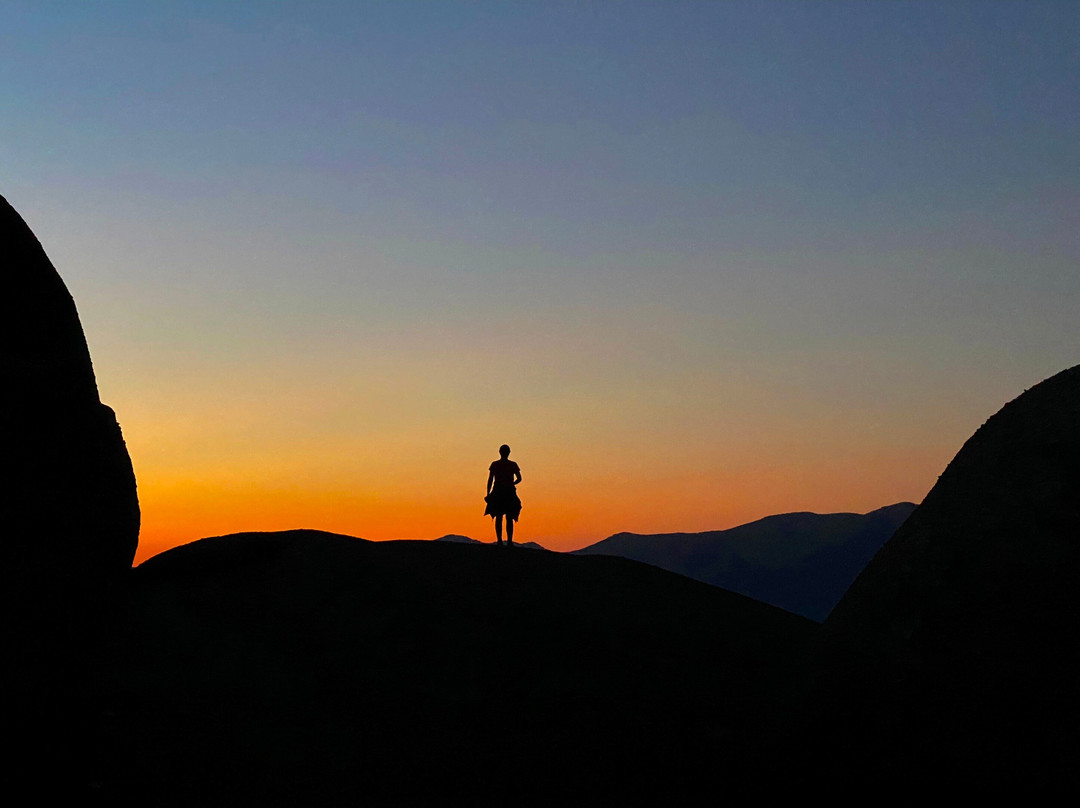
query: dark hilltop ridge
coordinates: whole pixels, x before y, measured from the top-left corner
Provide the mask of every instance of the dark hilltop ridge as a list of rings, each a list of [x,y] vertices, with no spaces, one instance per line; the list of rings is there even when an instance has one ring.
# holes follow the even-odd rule
[[[139,526],[134,480],[115,418],[99,401],[73,301],[20,217],[0,205],[0,238],[14,295],[1,301],[5,337],[0,364],[9,379],[8,414],[21,419],[4,491],[7,520],[2,538],[5,660],[0,698],[9,743],[2,760],[5,788],[16,799],[44,802],[61,793],[108,805],[329,805],[424,801],[523,804],[685,802],[751,795],[802,798],[846,786],[872,796],[948,783],[968,791],[1000,783],[1074,786],[1080,723],[1080,547],[1080,367],[1055,376],[1008,404],[969,440],[926,499],[875,556],[823,625],[747,597],[625,558],[514,551],[451,541],[374,542],[317,531],[239,534],[196,541],[129,568]]]
[[[183,803],[212,791],[292,804],[369,798],[397,802],[412,798],[493,799],[513,803],[642,793],[661,799],[701,772],[732,769],[759,740],[764,696],[782,685],[815,628],[811,622],[753,600],[624,559],[573,556],[431,541],[369,542],[312,530],[205,539],[163,553],[134,569],[130,598],[132,622],[122,662],[117,668],[110,760],[123,763],[104,778],[126,797],[165,793]]]
[[[469,544],[492,544],[488,542],[482,542],[473,538],[458,534],[448,534],[435,539],[435,541]],[[535,542],[528,541],[526,542],[514,542],[514,547],[530,549],[547,550],[543,546]]]
[[[804,512],[776,515],[726,530],[691,533],[650,534],[620,533],[575,552],[579,554],[620,556],[642,562],[763,601],[820,622],[824,620],[860,572],[917,506],[912,503],[898,503],[862,515],[849,513],[819,514]]]

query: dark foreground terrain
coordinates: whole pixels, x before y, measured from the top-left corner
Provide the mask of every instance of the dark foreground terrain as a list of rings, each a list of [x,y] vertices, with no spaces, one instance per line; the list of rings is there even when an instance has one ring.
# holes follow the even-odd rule
[[[325,533],[299,531],[211,538],[164,553],[133,571],[129,605],[132,620],[113,679],[112,761],[123,762],[104,777],[107,788],[132,797],[151,795],[198,801],[211,792],[294,800],[413,796],[491,798],[512,802],[560,798],[670,794],[703,774],[731,778],[761,744],[769,695],[782,687],[815,627],[809,621],[767,605],[633,562],[437,542],[374,543]]]

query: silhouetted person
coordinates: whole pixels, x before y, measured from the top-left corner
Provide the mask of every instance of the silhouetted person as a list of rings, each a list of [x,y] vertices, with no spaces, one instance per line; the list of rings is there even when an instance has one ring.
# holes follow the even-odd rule
[[[510,447],[504,444],[499,449],[500,459],[491,463],[488,476],[485,515],[490,515],[494,518],[497,543],[502,545],[502,531],[503,517],[506,516],[507,544],[512,546],[514,522],[518,520],[522,506],[516,492],[516,485],[523,479],[517,463],[508,459]]]

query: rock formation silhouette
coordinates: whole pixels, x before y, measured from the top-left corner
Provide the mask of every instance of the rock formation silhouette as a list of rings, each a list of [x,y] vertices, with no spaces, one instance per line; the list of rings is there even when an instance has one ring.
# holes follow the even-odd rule
[[[830,725],[837,745],[846,749],[844,766],[882,783],[945,777],[981,783],[1059,781],[1073,768],[1080,743],[1080,558],[1080,367],[1073,367],[1033,387],[994,415],[966,442],[922,504],[866,567],[825,623],[813,694],[815,732]]]
[[[4,515],[3,538],[0,542],[0,566],[7,587],[34,587],[44,579],[57,581],[59,587],[111,578],[131,567],[137,545],[140,518],[134,473],[114,412],[100,402],[91,361],[74,302],[32,231],[4,198],[0,196],[0,242],[4,255],[5,292],[0,298],[0,371],[6,386],[2,404],[4,420],[9,426],[0,498]]]
[[[5,658],[0,673],[0,714],[9,743],[0,763],[5,782],[30,784],[39,800],[49,794],[83,793],[93,777],[99,674],[105,635],[116,620],[125,573],[129,572],[137,545],[140,517],[133,468],[113,411],[100,402],[88,349],[72,298],[31,230],[4,198],[0,196],[0,240],[5,288],[0,298],[0,373],[5,385],[0,412],[6,427],[0,495],[0,608],[0,640]]]

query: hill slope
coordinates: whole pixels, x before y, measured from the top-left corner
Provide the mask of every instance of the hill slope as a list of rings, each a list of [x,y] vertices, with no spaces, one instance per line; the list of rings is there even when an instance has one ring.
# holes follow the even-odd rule
[[[989,419],[961,449],[922,504],[858,578],[824,626],[825,641],[816,667],[819,679],[811,693],[815,737],[828,724],[838,739],[837,758],[887,779],[900,772],[974,779],[1034,782],[1070,778],[1080,740],[1080,515],[1080,369],[1076,366],[1032,388]]]
[[[274,534],[244,534],[198,541],[146,561],[133,573],[127,653],[115,666],[116,729],[113,758],[124,765],[109,775],[110,788],[128,797],[174,795],[179,802],[207,791],[294,800],[453,795],[521,801],[679,793],[689,778],[738,775],[740,762],[756,744],[769,699],[816,628],[811,622],[752,600],[627,560],[505,550],[446,542],[371,542],[307,530]]]
[[[585,555],[603,554],[633,559],[763,601],[815,620],[823,621],[865,565],[915,508],[913,503],[898,503],[864,515],[796,513],[776,515],[727,530],[698,533],[650,534],[621,533],[576,552]]]

